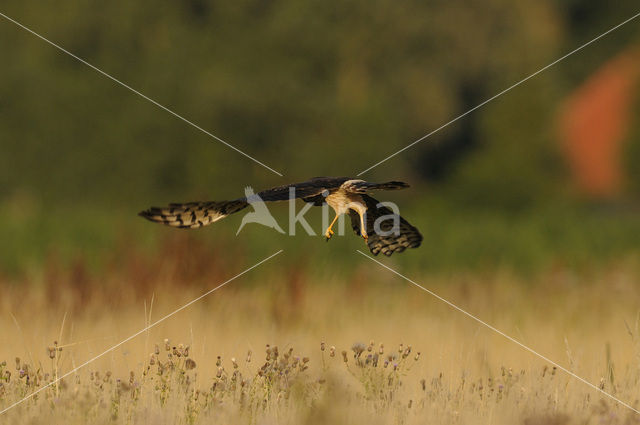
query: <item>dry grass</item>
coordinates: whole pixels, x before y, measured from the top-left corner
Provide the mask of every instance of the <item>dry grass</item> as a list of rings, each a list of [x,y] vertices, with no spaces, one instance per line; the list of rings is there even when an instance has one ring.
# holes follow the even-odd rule
[[[316,272],[298,263],[247,275],[108,354],[3,415],[2,422],[20,424],[59,423],[256,423],[323,424],[327,423],[434,424],[465,423],[525,424],[623,424],[640,422],[640,417],[496,334],[376,266],[364,263],[346,277],[342,273]],[[68,268],[49,267],[41,273],[0,284],[0,361],[0,408],[5,407],[166,314],[246,267],[239,259],[227,266],[222,260],[207,263],[205,255],[187,260],[176,255],[172,263],[133,258],[104,275],[91,276],[80,263]],[[411,275],[419,282],[630,404],[639,407],[640,363],[638,272],[632,266],[618,266],[583,277],[563,268],[525,281],[506,272],[441,277]]]

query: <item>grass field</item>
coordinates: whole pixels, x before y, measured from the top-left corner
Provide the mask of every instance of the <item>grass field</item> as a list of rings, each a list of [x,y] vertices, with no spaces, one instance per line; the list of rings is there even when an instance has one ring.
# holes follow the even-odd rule
[[[447,424],[451,423],[536,424],[623,424],[640,422],[640,416],[363,257],[354,260],[349,268],[333,267],[326,256],[318,264],[287,251],[175,315],[1,415],[2,423],[22,424],[139,423],[310,423]],[[130,250],[94,274],[82,261],[62,266],[53,259],[37,271],[3,277],[0,292],[0,362],[0,410],[6,407],[271,254],[216,251],[199,240],[180,236],[160,246],[156,254],[147,256]],[[388,258],[381,260],[447,299],[627,403],[639,409],[640,374],[639,265],[631,256],[588,269],[558,265],[527,277],[500,267],[485,271],[429,273]]]

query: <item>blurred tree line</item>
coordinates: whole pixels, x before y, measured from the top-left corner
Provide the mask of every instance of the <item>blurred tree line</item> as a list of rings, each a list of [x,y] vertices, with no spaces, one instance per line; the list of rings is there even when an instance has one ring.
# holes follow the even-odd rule
[[[0,72],[0,201],[27,194],[48,206],[71,203],[122,204],[136,202],[135,208],[165,201],[238,196],[245,185],[268,186],[320,175],[354,175],[636,13],[637,3],[627,0],[611,4],[573,0],[499,0],[300,2],[289,0],[242,0],[231,2],[188,0],[177,2],[75,0],[70,2],[6,0],[1,11],[285,175],[280,178],[4,19],[0,20],[0,49],[4,54]],[[554,117],[562,98],[603,62],[639,38],[637,21],[624,27],[363,176],[372,179],[424,180],[435,194],[462,204],[517,208],[566,196],[566,171],[555,141]],[[636,126],[630,155],[640,161],[640,129]]]

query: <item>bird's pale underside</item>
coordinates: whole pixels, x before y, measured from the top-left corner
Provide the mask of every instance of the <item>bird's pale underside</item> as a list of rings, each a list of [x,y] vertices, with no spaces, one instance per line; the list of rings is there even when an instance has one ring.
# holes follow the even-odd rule
[[[146,219],[173,227],[191,229],[205,226],[243,209],[255,201],[269,202],[289,200],[293,198],[299,198],[316,206],[320,206],[326,203],[336,211],[336,217],[324,234],[327,240],[334,234],[332,228],[340,215],[349,213],[354,232],[364,238],[371,252],[375,255],[379,253],[389,256],[396,252],[401,252],[408,248],[415,248],[421,245],[422,237],[421,233],[403,218],[394,214],[390,209],[381,204],[367,193],[374,190],[394,190],[410,187],[406,183],[394,181],[383,183],[373,183],[347,177],[317,177],[304,182],[276,187],[262,191],[248,198],[242,197],[234,200],[180,203],[173,203],[166,207],[152,207],[139,214]]]

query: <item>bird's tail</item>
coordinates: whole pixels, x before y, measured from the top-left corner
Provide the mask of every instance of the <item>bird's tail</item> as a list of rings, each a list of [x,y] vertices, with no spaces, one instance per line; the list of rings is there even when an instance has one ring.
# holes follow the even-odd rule
[[[237,200],[216,202],[217,201],[180,203],[173,203],[166,207],[152,207],[139,213],[139,215],[148,220],[179,228],[189,228],[193,229],[208,225],[242,209],[248,206],[247,201],[243,198]]]

